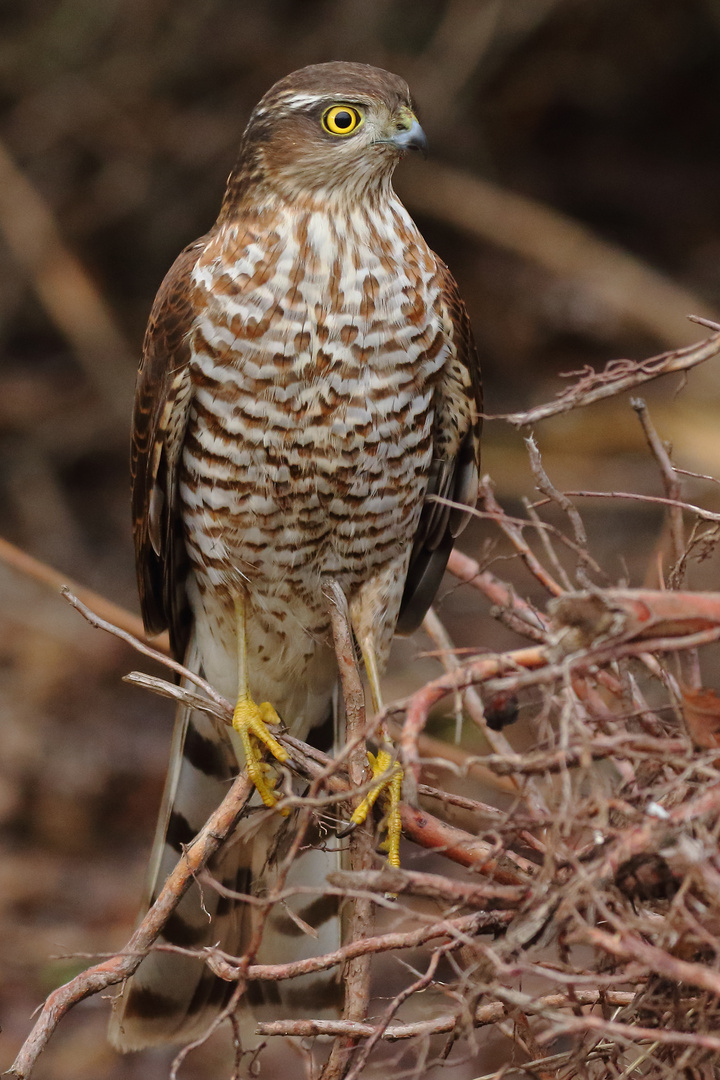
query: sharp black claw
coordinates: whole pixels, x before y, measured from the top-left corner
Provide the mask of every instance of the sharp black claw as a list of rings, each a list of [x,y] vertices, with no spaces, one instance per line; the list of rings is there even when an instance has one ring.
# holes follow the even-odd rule
[[[342,839],[347,837],[354,831],[356,827],[356,822],[350,821],[345,828],[340,831],[337,831],[336,835],[338,839]]]

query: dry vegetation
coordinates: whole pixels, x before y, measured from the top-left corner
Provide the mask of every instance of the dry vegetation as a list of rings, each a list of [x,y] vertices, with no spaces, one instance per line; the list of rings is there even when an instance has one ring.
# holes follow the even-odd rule
[[[544,610],[518,597],[508,583],[463,554],[453,555],[450,572],[491,599],[497,617],[530,642],[524,649],[459,658],[436,612],[425,622],[447,672],[367,721],[351,638],[332,586],[327,586],[348,717],[348,745],[334,760],[286,735],[295,773],[310,783],[301,797],[287,786],[287,806],[293,809],[295,838],[272,887],[262,898],[240,897],[267,913],[294,893],[287,876],[314,822],[337,831],[342,809],[366,785],[364,742],[392,736],[405,771],[404,836],[436,856],[431,872],[385,867],[375,853],[374,826],[357,829],[349,841],[349,869],[333,873],[315,892],[336,891],[350,908],[347,939],[339,952],[273,966],[256,963],[263,923],[240,958],[205,949],[205,963],[238,986],[233,1000],[205,1037],[232,1019],[250,980],[276,981],[329,968],[343,968],[345,1007],[338,1020],[277,1018],[256,1024],[261,1037],[335,1037],[329,1057],[306,1050],[305,1074],[331,1080],[360,1078],[374,1053],[390,1068],[382,1043],[402,1043],[392,1067],[414,1077],[450,1057],[454,1063],[480,1051],[479,1028],[496,1028],[528,1059],[520,1071],[545,1077],[677,1076],[680,1069],[713,1076],[720,1048],[719,1017],[720,883],[720,698],[701,685],[697,648],[720,639],[720,593],[680,592],[687,560],[717,543],[719,515],[683,502],[679,477],[641,399],[632,400],[665,486],[672,568],[673,591],[612,588],[588,549],[584,523],[574,503],[551,484],[532,436],[526,440],[537,490],[545,496],[520,519],[505,515],[485,477],[479,511],[502,532],[550,600]],[[95,965],[52,993],[10,1073],[24,1080],[69,1007],[120,982],[135,970],[194,875],[219,888],[204,871],[206,861],[232,831],[252,789],[241,775],[122,952]],[[555,402],[513,420],[519,426],[538,413],[583,408],[598,397],[697,363],[720,352],[720,334],[705,342],[640,364],[614,364],[593,377],[587,372]],[[95,613],[66,589],[65,596],[87,619],[187,677],[194,689],[135,672],[127,679],[173,699],[184,698],[230,724],[233,706],[197,677]],[[455,693],[459,712],[480,729],[490,752],[479,755],[427,739],[424,733],[433,706]],[[387,954],[404,957],[413,951],[412,978],[382,1007],[371,999],[372,962]],[[517,754],[500,729],[522,702],[534,711],[535,749]],[[453,790],[447,779],[463,780],[474,796],[473,775],[481,769],[487,786],[513,796],[506,810]],[[234,1027],[235,1078],[263,1058]],[[568,519],[565,532],[540,512],[550,503]],[[178,1076],[188,1049],[175,1058],[169,1075]],[[570,572],[585,588],[574,592]]]
[[[35,1],[2,15],[0,153],[0,531],[17,546],[0,547],[0,707],[2,715],[0,896],[2,1067],[7,1068],[33,1026],[30,1013],[54,990],[15,1069],[22,1076],[57,1025],[32,1074],[38,1080],[161,1080],[254,1075],[349,1077],[424,1076],[429,1080],[720,1077],[720,752],[718,555],[717,337],[685,350],[702,332],[684,318],[691,312],[712,316],[720,275],[720,212],[714,144],[720,86],[720,8],[714,0],[505,0],[435,2],[291,3]],[[424,638],[399,648],[387,680],[386,724],[400,748],[409,776],[402,870],[388,872],[368,830],[353,835],[353,866],[330,883],[355,903],[353,934],[341,953],[313,963],[346,967],[346,1012],[334,1022],[262,1017],[263,1050],[233,1054],[230,1024],[174,1065],[172,1052],[118,1058],[103,1042],[109,995],[147,947],[184,884],[238,814],[246,791],[240,780],[146,922],[129,938],[168,750],[170,706],[120,679],[132,664],[127,642],[92,628],[57,593],[61,581],[105,619],[137,636],[127,505],[126,446],[135,354],[153,290],[177,251],[211,222],[248,108],[275,78],[304,63],[341,56],[382,64],[409,77],[434,148],[431,164],[407,168],[398,183],[428,237],[455,270],[469,304],[484,361],[488,408],[507,415],[486,424],[484,480],[476,523],[464,538]],[[298,846],[312,816],[344,817],[349,775],[364,764],[359,740],[335,763],[287,738],[295,765],[310,787],[296,809]],[[250,956],[206,958],[228,979],[284,979],[297,968],[263,968]],[[177,693],[160,656],[143,682],[165,695]],[[349,665],[347,691],[358,728],[367,727]],[[559,398],[555,375],[576,372]],[[267,904],[282,902],[282,877]],[[638,364],[607,357],[654,356]]]

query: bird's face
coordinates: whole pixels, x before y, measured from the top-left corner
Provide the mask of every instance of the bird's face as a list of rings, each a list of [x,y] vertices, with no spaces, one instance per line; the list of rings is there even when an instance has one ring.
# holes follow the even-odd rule
[[[243,140],[240,168],[252,169],[256,179],[292,197],[321,192],[357,195],[378,190],[388,179],[401,155],[412,148],[425,152],[428,142],[416,117],[406,83],[395,75],[364,65],[333,63],[302,69],[274,86],[254,110]]]

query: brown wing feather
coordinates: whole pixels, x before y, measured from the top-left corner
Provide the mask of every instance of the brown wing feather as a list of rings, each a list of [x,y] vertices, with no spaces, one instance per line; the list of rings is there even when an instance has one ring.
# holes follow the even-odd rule
[[[191,274],[200,252],[207,242],[204,236],[181,253],[166,276],[155,299],[144,341],[136,388],[131,455],[132,499],[137,576],[143,618],[147,631],[156,634],[169,627],[174,653],[182,658],[187,639],[189,620],[185,591],[186,555],[177,506],[177,473],[191,397],[188,335],[193,319]]]
[[[438,259],[441,275],[449,354],[436,391],[433,459],[423,507],[410,561],[397,628],[398,633],[410,633],[420,625],[437,591],[455,540],[472,516],[466,511],[435,501],[435,496],[472,508],[476,504],[480,458],[482,391],[479,362],[468,315],[455,281],[447,267]]]

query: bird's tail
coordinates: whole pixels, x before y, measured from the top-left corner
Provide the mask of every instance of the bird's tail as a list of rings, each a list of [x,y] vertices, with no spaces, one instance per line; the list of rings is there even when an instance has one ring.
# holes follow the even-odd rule
[[[202,712],[180,705],[177,711],[168,774],[148,874],[143,915],[190,843],[223,799],[240,766],[227,729]],[[217,978],[198,956],[154,949],[143,960],[115,1003],[108,1034],[112,1044],[123,1052],[164,1043],[186,1043],[201,1035],[230,998],[235,985]],[[237,893],[260,895],[272,886],[273,873],[291,844],[295,819],[259,807],[250,809],[233,836],[209,863],[208,870],[225,888]],[[157,943],[195,950],[214,945],[233,956],[242,955],[262,909],[193,883],[172,913]],[[258,963],[282,963],[338,948],[340,937],[340,921],[336,899],[301,892],[272,908],[264,926],[263,943],[255,958]],[[341,991],[332,977],[305,975],[282,984],[254,983],[248,989],[248,1002],[255,1013],[270,1005],[294,1015],[321,1015],[341,1002]],[[338,853],[327,850],[316,828],[300,858],[296,859],[286,885],[319,887],[338,862]],[[185,663],[192,670],[199,670],[197,649],[191,643]]]

